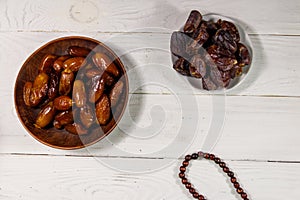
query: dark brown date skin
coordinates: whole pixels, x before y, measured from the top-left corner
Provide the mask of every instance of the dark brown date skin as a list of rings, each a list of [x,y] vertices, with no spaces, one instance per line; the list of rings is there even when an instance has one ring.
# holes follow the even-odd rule
[[[224,71],[228,71],[230,70],[238,63],[236,59],[229,58],[227,57],[223,57],[219,58],[213,59],[216,65],[218,66],[219,70]]]
[[[30,106],[31,106],[30,100],[30,96],[32,87],[33,84],[31,82],[27,82],[24,84],[23,91],[23,98],[25,105]]]
[[[224,20],[219,19],[217,22],[218,26],[222,29],[228,31],[234,40],[235,42],[239,42],[240,41],[240,37],[237,27],[231,22]]]
[[[195,10],[192,10],[184,26],[184,32],[187,33],[193,33],[197,28],[199,26],[202,19],[202,16],[199,11]]]
[[[205,77],[203,78],[202,79],[202,83],[203,89],[208,90],[216,90],[217,88],[217,87],[214,82],[209,78],[211,77]]]
[[[60,56],[60,57],[56,59],[53,65],[53,69],[57,72],[61,72],[64,68],[63,64],[64,62],[65,61],[71,57],[68,55],[63,55],[65,56]]]
[[[30,95],[30,105],[34,107],[41,103],[41,102],[46,95],[47,95],[48,89],[48,85],[49,77],[46,73],[42,72],[43,73],[39,73],[38,75],[35,79],[33,83],[32,89]]]
[[[69,55],[73,56],[74,57],[85,57],[92,51],[89,49],[84,47],[74,46],[70,46],[67,51]]]
[[[216,66],[211,66],[210,69],[210,80],[214,82],[217,89],[225,88],[224,87],[224,83],[222,79],[222,76],[220,72]]]
[[[65,126],[65,130],[72,134],[77,135],[83,135],[88,133],[88,132],[82,125],[77,123],[72,123],[74,124],[68,124]]]
[[[70,58],[65,61],[64,61],[63,65],[64,69],[69,69],[74,72],[77,72],[81,67],[85,65],[86,62],[84,57],[72,57],[74,58]]]
[[[242,73],[242,67],[238,65],[235,65],[230,71],[230,75],[232,79],[241,75]]]
[[[231,78],[230,73],[232,72],[228,71],[224,71],[226,72],[220,71],[219,70],[223,83],[224,83],[224,87],[227,87],[229,84],[231,80]]]
[[[100,125],[106,125],[108,122],[110,118],[111,114],[111,110],[110,103],[109,99],[106,94],[103,94],[99,100],[96,104],[96,117]]]
[[[81,107],[79,113],[81,122],[85,128],[88,128],[94,123],[95,119],[94,110],[92,110],[92,108],[88,105],[84,105],[86,106]]]
[[[199,54],[197,54],[193,56],[191,60],[189,69],[191,76],[195,77],[196,78],[201,78],[205,76],[206,74],[206,64],[202,58],[203,57]]]
[[[39,73],[43,72],[47,74],[49,74],[51,72],[52,68],[53,65],[57,57],[57,56],[49,54],[50,55],[46,55],[43,59],[40,66],[39,67]]]
[[[46,106],[42,108],[38,115],[35,123],[35,127],[39,128],[43,128],[45,127],[53,121],[55,114],[55,109],[53,103],[54,102],[49,102]]]
[[[90,79],[96,76],[101,76],[104,72],[105,71],[98,69],[100,68],[94,68],[87,70],[85,74],[85,76],[89,79]]]
[[[186,47],[189,42],[192,42],[192,38],[190,38],[182,32],[176,31],[174,33],[173,31],[170,42],[170,47],[172,54],[178,57],[188,58],[187,57],[187,50],[186,52],[187,47]]]
[[[123,87],[124,85],[122,81],[118,81],[113,87],[111,91],[110,92],[109,96],[111,107],[112,107],[116,106],[118,102],[123,91]]]
[[[193,36],[194,41],[198,43],[198,44],[202,46],[209,38],[209,35],[207,31],[207,24],[208,23],[204,22],[202,23],[201,23],[200,27],[196,29],[196,30]]]
[[[69,69],[65,69],[61,74],[59,86],[59,94],[62,95],[68,95],[70,92],[72,88],[74,79],[74,73]]]
[[[67,110],[69,111],[64,111],[56,115],[53,122],[53,126],[58,129],[60,129],[64,127],[64,126],[68,124],[72,124],[74,121],[73,114],[71,110]]]
[[[179,58],[174,64],[173,67],[176,71],[183,75],[188,76],[190,75],[189,66],[188,62],[183,58]]]
[[[118,77],[120,74],[119,70],[118,69],[112,60],[106,55],[102,53],[95,53],[92,59],[95,65],[99,67],[101,69],[99,70],[105,71],[110,74],[114,76],[114,77]]]
[[[91,103],[95,103],[100,98],[104,91],[105,87],[105,83],[103,79],[99,76],[96,76],[91,79],[91,89],[90,87],[88,98],[89,96],[89,102]]]
[[[62,111],[65,111],[70,109],[72,106],[72,99],[68,96],[60,96],[54,99],[54,104],[53,102],[55,109]]]
[[[59,73],[55,72],[57,71],[52,70],[51,74],[50,72],[49,82],[48,97],[51,101],[52,100],[58,96],[59,90]]]
[[[207,26],[206,22],[202,22],[200,26],[201,27],[198,27],[193,35],[193,38],[188,40],[190,40],[190,41],[186,48],[189,55],[194,55],[200,52],[199,51],[199,50],[203,45],[209,39],[209,35],[207,31]]]
[[[236,44],[238,45],[238,52],[237,50],[236,55],[238,60],[239,66],[244,67],[242,66],[249,65],[251,62],[251,60],[249,52],[246,46],[240,43]]]
[[[237,50],[237,45],[233,38],[232,37],[229,32],[222,29],[219,29],[216,33],[214,37],[214,41],[215,41],[217,45],[225,49],[230,50],[230,52],[235,53]]]
[[[86,93],[85,86],[83,82],[84,81],[79,80],[75,80],[74,83],[73,88],[73,92],[72,97],[75,104],[78,108],[80,108],[84,106],[85,104],[86,106]]]

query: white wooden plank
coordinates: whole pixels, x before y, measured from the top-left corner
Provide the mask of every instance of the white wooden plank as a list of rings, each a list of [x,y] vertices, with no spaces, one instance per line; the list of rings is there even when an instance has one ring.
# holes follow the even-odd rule
[[[29,136],[19,122],[13,110],[12,102],[3,107],[2,111],[6,115],[0,115],[0,153],[19,153],[65,155],[83,155],[139,157],[172,158],[177,158],[187,150],[195,151],[203,148],[203,144],[206,139],[213,143],[204,150],[212,149],[215,153],[223,154],[224,158],[231,159],[272,160],[300,161],[300,148],[298,144],[299,136],[300,98],[285,98],[234,96],[229,96],[224,99],[210,96],[196,96],[194,100],[191,95],[189,101],[182,99],[176,100],[176,96],[164,95],[137,94],[132,96],[127,107],[131,115],[125,115],[121,122],[121,126],[112,133],[105,139],[86,149],[71,151],[56,150],[42,145]],[[3,97],[4,102],[9,102],[11,98]]]
[[[109,32],[138,31],[137,29],[146,27],[156,27],[166,29],[165,31],[175,30],[184,23],[189,13],[193,9],[197,9],[204,13],[216,13],[233,17],[243,22],[249,33],[270,34],[300,34],[300,24],[299,13],[300,5],[299,1],[295,0],[284,1],[276,0],[271,3],[267,0],[257,0],[249,2],[248,0],[226,2],[222,0],[217,0],[213,2],[207,1],[197,1],[191,0],[179,1],[169,0],[162,2],[158,0],[152,1],[141,1],[137,0],[131,1],[120,1],[116,0],[112,1],[97,0],[83,1],[67,0],[62,2],[58,0],[48,1],[25,0],[25,1],[12,0],[0,2],[0,31],[7,31],[94,31]]]
[[[186,77],[181,76],[173,70],[169,50],[169,44],[170,34],[145,34],[147,33],[133,34],[128,33],[120,34],[113,34],[91,33],[88,32],[82,35],[92,37],[104,42],[110,46],[122,59],[129,73],[130,85],[131,92],[142,93],[170,93],[170,89],[177,93],[206,94],[208,92],[202,91],[191,85]],[[243,82],[239,85],[227,92],[228,95],[256,95],[279,96],[300,96],[300,87],[299,53],[300,37],[266,36],[252,36],[251,39],[253,44],[254,58],[252,66]],[[1,95],[11,95],[17,74],[23,63],[31,53],[42,45],[54,38],[71,35],[79,35],[74,33],[0,33],[0,38],[1,42],[0,47],[0,74],[5,74],[3,82],[7,84],[0,84]],[[191,79],[195,82],[197,79]]]
[[[0,195],[2,200],[15,199],[29,200],[36,199],[47,199],[69,200],[85,199],[89,200],[94,199],[101,199],[112,200],[121,198],[127,200],[151,199],[155,200],[162,199],[168,200],[175,199],[193,199],[179,181],[177,177],[179,165],[181,161],[174,160],[173,164],[157,171],[138,174],[122,172],[113,170],[106,167],[92,158],[57,157],[37,156],[0,156]],[[287,163],[271,163],[226,161],[231,169],[234,171],[242,185],[250,196],[250,199],[262,200],[267,199],[279,200],[284,199],[296,199],[300,194],[298,189],[300,172],[299,164]],[[226,181],[227,177],[211,163],[207,161],[194,161],[188,173],[188,176],[196,187],[210,199],[241,199],[234,194],[234,190],[228,181]],[[133,168],[137,161],[136,159],[128,159],[127,165]],[[115,159],[123,163],[123,159]],[[155,159],[150,162],[157,162]]]

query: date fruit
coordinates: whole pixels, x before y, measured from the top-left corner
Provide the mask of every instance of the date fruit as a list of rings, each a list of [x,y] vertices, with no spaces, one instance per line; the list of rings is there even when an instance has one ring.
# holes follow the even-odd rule
[[[42,72],[38,74],[38,75],[35,79],[33,83],[32,89],[30,95],[30,100],[29,98],[30,104],[30,105],[34,107],[41,103],[41,102],[46,95],[47,95],[48,89],[48,85],[49,77],[46,73]]]
[[[199,25],[202,19],[202,16],[199,11],[195,10],[192,10],[184,26],[184,32],[187,33],[191,33],[195,32],[195,31]]]
[[[110,102],[109,99],[106,94],[103,94],[99,100],[96,104],[96,117],[100,125],[106,125],[108,122],[110,118],[111,114]]]
[[[60,52],[67,52],[69,55],[59,55],[47,54],[41,61],[40,65],[37,66],[38,75],[32,80],[28,80],[23,87],[23,100],[25,105],[32,108],[33,112],[38,114],[32,123],[38,128],[51,129],[53,127],[60,130],[64,130],[74,135],[95,134],[98,130],[105,131],[104,126],[108,124],[112,118],[111,116],[121,103],[122,94],[125,87],[125,82],[121,79],[122,71],[120,71],[115,62],[108,57],[104,52],[99,52],[83,47],[73,45]]]
[[[53,121],[55,114],[55,109],[53,103],[54,102],[49,102],[39,113],[36,120],[35,125],[38,128],[43,128],[45,127]]]
[[[70,58],[65,61],[64,60],[63,67],[64,69],[68,69],[74,72],[77,72],[85,63],[85,58],[83,57],[74,57]]]
[[[118,81],[113,87],[112,90],[111,90],[109,95],[111,107],[112,107],[116,106],[123,91],[123,87],[124,85],[122,81]]]
[[[72,123],[74,124],[68,124],[65,126],[65,130],[72,134],[77,135],[83,135],[88,133],[88,132],[82,125],[77,123]]]
[[[67,51],[69,55],[76,57],[85,57],[92,51],[89,49],[84,47],[74,46],[70,46]]]
[[[23,98],[25,105],[30,106],[31,106],[30,100],[30,96],[32,87],[32,83],[30,82],[26,82],[23,88]]]
[[[60,96],[54,99],[54,105],[55,109],[62,111],[64,111],[69,110],[72,106],[72,99],[68,96],[67,96],[63,95],[65,96]]]
[[[69,111],[64,111],[56,115],[53,122],[53,126],[58,129],[60,129],[64,127],[64,126],[68,124],[72,124],[74,121],[73,114],[71,110],[67,110]]]
[[[53,65],[53,69],[57,72],[61,72],[64,68],[64,61],[65,61],[71,57],[68,55],[63,55],[65,56],[60,56],[60,57],[56,59]]]
[[[118,77],[119,75],[120,74],[118,69],[114,63],[113,60],[109,59],[110,58],[106,55],[102,53],[95,53],[93,57],[93,61],[97,67],[98,66],[102,71],[107,71],[107,72],[115,77]]]
[[[202,79],[202,83],[203,89],[209,90],[213,90],[225,88],[229,86],[231,80],[243,73],[243,68],[251,63],[251,56],[247,47],[240,42],[240,35],[238,29],[234,23],[224,20],[219,19],[217,22],[211,21],[206,21],[202,19],[202,14],[195,10],[192,10],[184,26],[183,31],[174,31],[171,36],[170,47],[172,55],[173,67],[177,72],[183,75]]]
[[[81,123],[82,123],[85,128],[89,128],[95,121],[95,116],[94,112],[90,106],[88,105],[84,105],[86,106],[81,107],[79,112],[80,118]]]
[[[52,68],[53,65],[57,57],[57,56],[49,54],[50,55],[46,55],[43,59],[41,65],[39,67],[39,73],[43,72],[49,74],[51,72]]]
[[[73,95],[72,95],[74,103],[75,103],[78,108],[80,108],[84,106],[85,104],[86,106],[86,95],[85,86],[83,82],[84,81],[78,80],[77,79],[74,83],[73,88]]]
[[[74,73],[69,69],[68,68],[64,70],[61,74],[59,86],[59,94],[62,95],[68,95],[70,92],[72,88],[73,83],[75,76],[74,78]]]

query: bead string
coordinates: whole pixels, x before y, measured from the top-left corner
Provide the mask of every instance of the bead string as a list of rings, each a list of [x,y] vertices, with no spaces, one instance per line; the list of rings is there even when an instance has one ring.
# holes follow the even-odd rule
[[[246,193],[244,191],[241,187],[239,183],[237,182],[237,178],[235,177],[233,172],[227,167],[225,162],[221,161],[221,159],[217,157],[213,154],[206,153],[199,151],[201,152],[195,153],[191,155],[186,155],[181,167],[180,166],[180,171],[179,176],[181,179],[181,181],[189,191],[194,198],[200,200],[206,200],[206,199],[203,195],[199,194],[185,176],[186,168],[188,167],[189,163],[191,160],[195,160],[199,158],[204,158],[208,160],[212,160],[213,161],[222,168],[222,169],[229,177],[237,193],[240,194],[243,200],[249,200]]]

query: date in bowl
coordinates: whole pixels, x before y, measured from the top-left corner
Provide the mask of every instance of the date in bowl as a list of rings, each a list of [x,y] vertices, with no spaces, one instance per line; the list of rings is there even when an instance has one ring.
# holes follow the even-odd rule
[[[241,84],[250,70],[253,58],[252,45],[248,35],[238,20],[216,14],[207,14],[202,16],[200,12],[196,10],[192,10],[185,23],[178,31],[174,31],[171,36],[170,47],[172,55],[173,68],[182,75],[187,76],[189,81],[195,88],[218,92],[219,91],[228,91]]]
[[[25,62],[19,72],[15,84],[14,96],[16,111],[21,122],[24,127],[35,139],[44,144],[54,148],[63,149],[76,149],[85,147],[94,144],[112,132],[120,120],[126,107],[128,96],[128,80],[125,68],[118,56],[108,47],[99,41],[90,38],[78,36],[70,36],[56,39],[47,43],[34,52]]]

